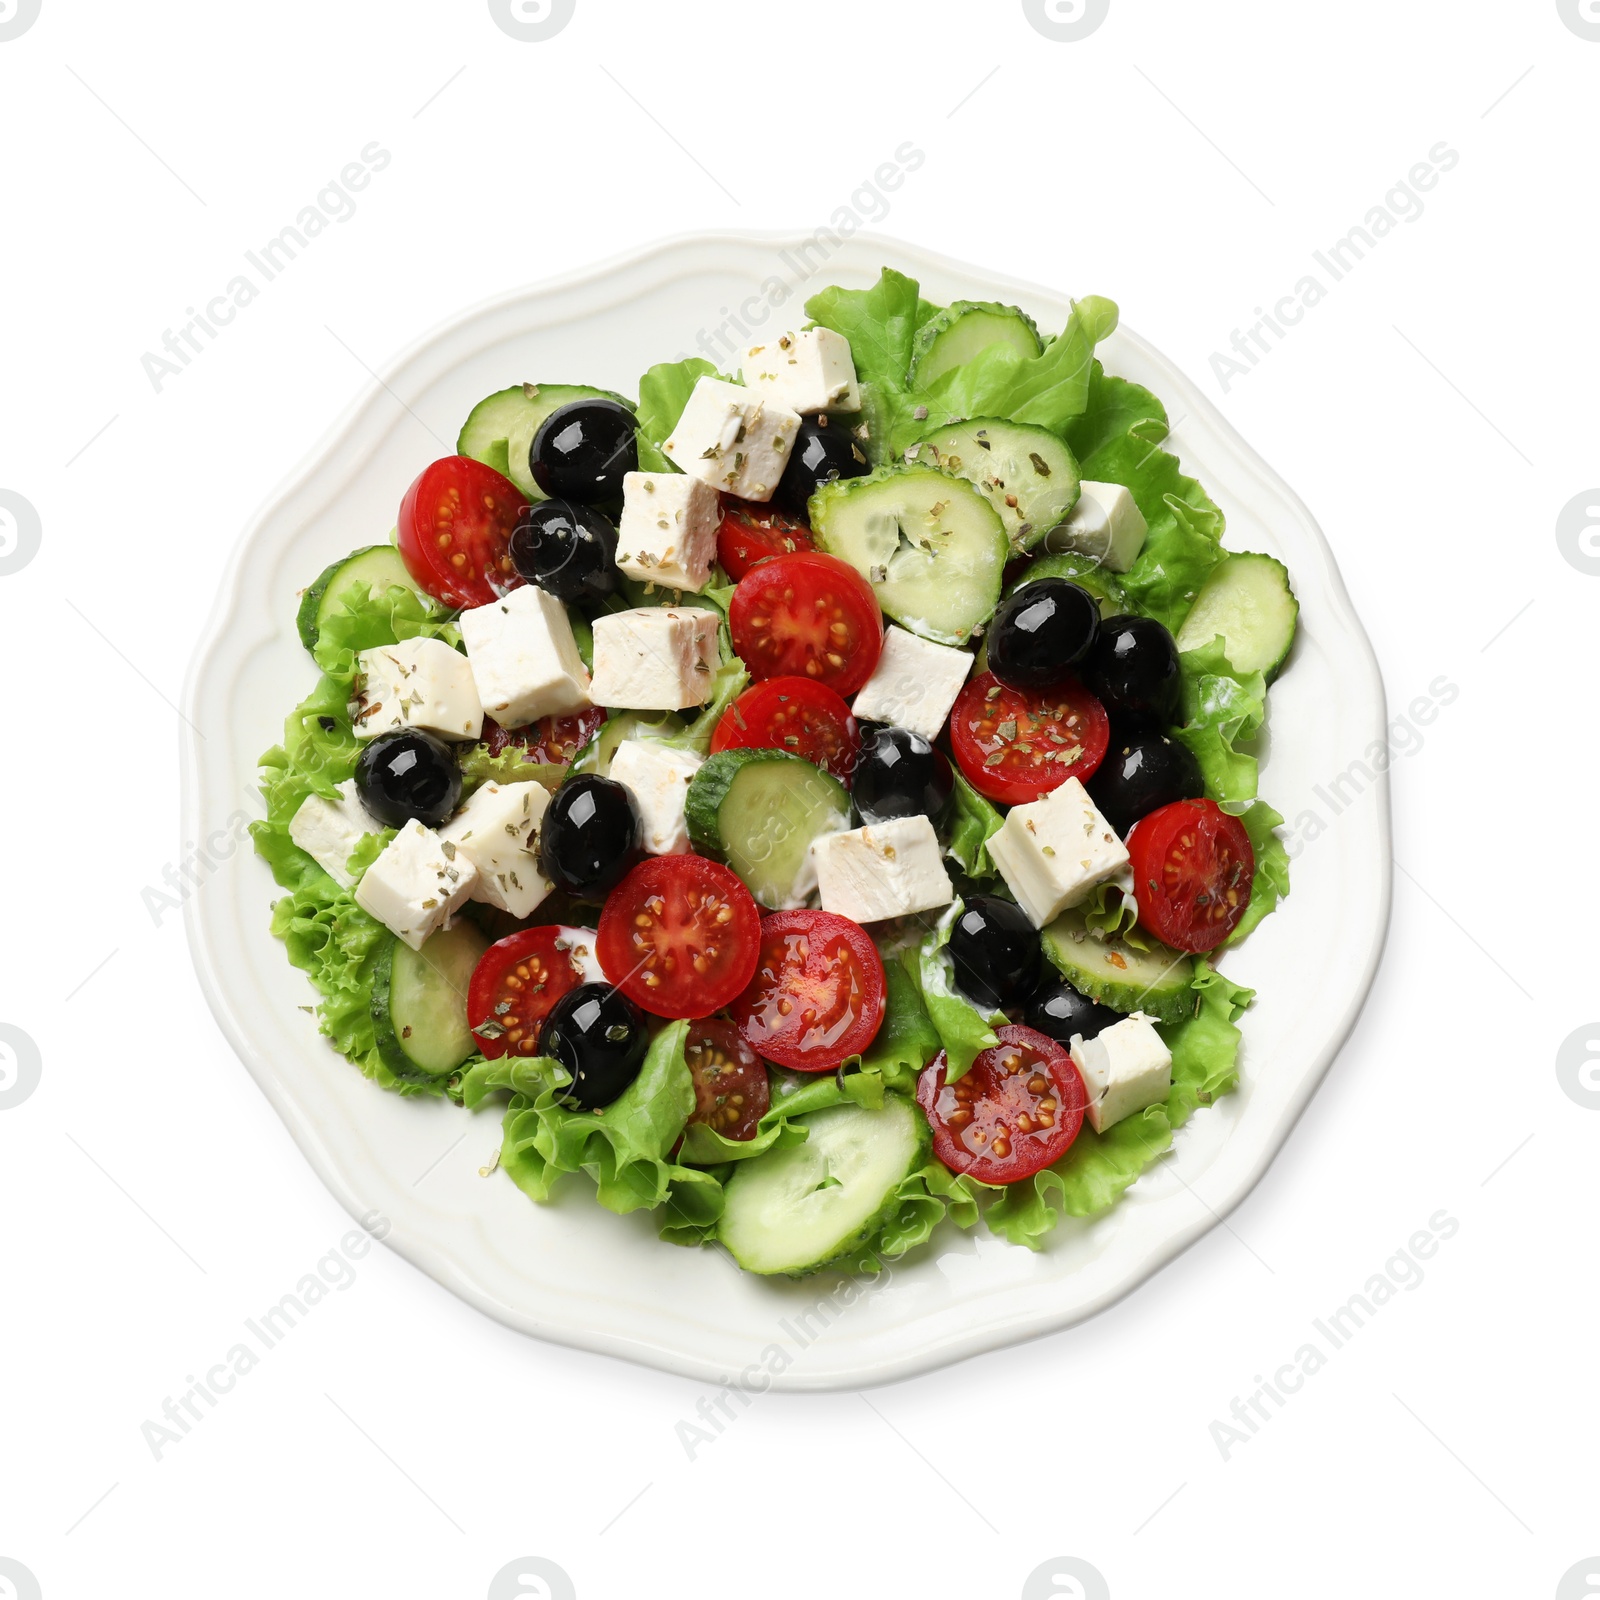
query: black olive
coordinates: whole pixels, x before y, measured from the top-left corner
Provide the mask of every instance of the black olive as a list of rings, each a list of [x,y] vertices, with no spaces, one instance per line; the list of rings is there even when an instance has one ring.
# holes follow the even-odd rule
[[[1015,903],[993,896],[968,896],[952,928],[947,947],[953,962],[957,983],[973,1000],[990,1009],[1021,1004],[1037,987],[1040,959],[1040,938],[1026,914]]]
[[[1070,1046],[1074,1034],[1089,1040],[1123,1019],[1117,1012],[1093,1001],[1065,982],[1041,988],[1029,1003],[1023,1017],[1023,1024],[1065,1046]]]
[[[413,819],[431,828],[441,825],[454,813],[461,796],[462,776],[453,747],[428,732],[403,728],[377,736],[365,744],[357,760],[354,776],[360,800],[370,814],[386,826],[402,828]]]
[[[596,508],[561,499],[549,499],[529,506],[523,510],[509,540],[509,552],[519,576],[565,602],[601,601],[612,593],[616,585],[617,532],[610,520]]]
[[[1166,726],[1181,723],[1182,681],[1178,651],[1172,635],[1158,620],[1142,617],[1117,617],[1103,621],[1095,647],[1082,669],[1082,677],[1112,717]]]
[[[539,1039],[539,1052],[558,1061],[573,1078],[562,1099],[583,1110],[595,1111],[614,1102],[636,1079],[650,1043],[644,1014],[613,986],[591,982],[572,989],[559,999],[543,1022]]]
[[[864,475],[871,470],[867,457],[852,436],[849,424],[830,419],[825,413],[803,418],[773,499],[780,508],[799,517],[805,517],[810,496],[823,484],[838,479]]]
[[[862,742],[852,787],[852,798],[862,822],[871,824],[920,815],[936,819],[950,798],[954,784],[947,758],[920,734],[902,727],[864,722],[860,728]]]
[[[572,894],[593,899],[603,897],[641,857],[641,819],[631,791],[618,781],[590,774],[567,778],[550,801],[540,825],[539,858],[541,871],[553,883]]]
[[[529,469],[534,480],[547,495],[590,504],[608,504],[622,500],[624,474],[638,469],[635,414],[619,402],[603,400],[580,400],[558,408],[540,425],[530,449]]]
[[[1204,795],[1204,781],[1196,758],[1185,745],[1154,728],[1115,733],[1102,764],[1085,786],[1095,805],[1118,834],[1125,837],[1140,818],[1161,807],[1182,799],[1198,798]]]
[[[1098,601],[1085,589],[1064,578],[1040,578],[1021,586],[998,608],[988,631],[988,667],[1000,683],[1021,690],[1043,690],[1058,687],[1071,679],[1096,644],[1100,622]]]

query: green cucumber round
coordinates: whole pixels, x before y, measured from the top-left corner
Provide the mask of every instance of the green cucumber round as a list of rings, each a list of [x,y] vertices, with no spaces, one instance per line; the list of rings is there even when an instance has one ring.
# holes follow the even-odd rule
[[[467,1022],[467,994],[473,970],[491,942],[471,923],[464,920],[431,936],[418,952],[395,938],[380,953],[375,969],[371,1010],[378,1049],[385,1065],[400,1081],[434,1085],[479,1048]]]
[[[411,590],[431,606],[435,603],[412,579],[397,549],[389,544],[367,546],[331,564],[303,593],[296,620],[299,637],[307,650],[315,649],[325,622],[359,585],[374,593],[396,586]]]
[[[1283,564],[1270,556],[1252,552],[1230,553],[1208,576],[1176,635],[1179,651],[1203,648],[1220,634],[1230,664],[1240,672],[1262,672],[1270,682],[1281,669],[1295,638],[1299,607]]]
[[[865,476],[826,483],[811,498],[808,511],[817,547],[850,563],[871,582],[883,611],[909,630],[939,643],[960,647],[994,612],[1010,547],[1000,517],[990,503],[969,481],[924,464],[889,465]]]
[[[1197,998],[1192,989],[1194,966],[1192,957],[1152,940],[1144,951],[1119,938],[1089,928],[1080,910],[1067,910],[1040,932],[1044,953],[1071,985],[1090,998],[1124,1014],[1140,1010],[1169,1025],[1189,1019],[1195,1012]]]
[[[739,1162],[727,1185],[718,1238],[742,1268],[760,1274],[805,1275],[840,1260],[874,1237],[894,1213],[900,1183],[927,1163],[931,1137],[925,1118],[909,1099],[891,1092],[877,1111],[849,1103],[822,1110],[795,1121],[808,1132],[805,1142]]]
[[[1014,553],[1031,549],[1066,518],[1079,499],[1081,476],[1076,458],[1058,436],[1041,427],[994,418],[978,418],[942,427],[905,451],[907,461],[920,461],[970,480],[998,512]]]
[[[948,371],[971,360],[996,345],[1009,347],[1025,358],[1038,357],[1043,347],[1034,321],[1017,307],[991,302],[957,301],[921,326],[915,340],[908,382],[915,391],[929,389]]]
[[[694,775],[685,800],[685,820],[695,850],[722,858],[743,880],[758,904],[770,910],[802,905],[816,883],[809,845],[821,835],[849,828],[850,798],[842,783],[799,756],[777,749],[739,749],[711,755]]]

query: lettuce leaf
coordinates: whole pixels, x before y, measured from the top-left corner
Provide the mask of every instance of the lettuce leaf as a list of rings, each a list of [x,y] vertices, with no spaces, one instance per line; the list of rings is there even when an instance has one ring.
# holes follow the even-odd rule
[[[1168,417],[1164,405],[1151,391],[1129,380],[1107,374],[1098,359],[1093,363],[1084,412],[1065,428],[1066,442],[1082,463],[1103,446],[1132,432],[1146,444],[1159,444],[1169,433]]]
[[[1203,648],[1182,653],[1185,725],[1175,735],[1193,752],[1200,766],[1208,797],[1226,805],[1251,801],[1257,795],[1259,763],[1254,755],[1237,747],[1256,738],[1266,717],[1266,681],[1261,673],[1239,673],[1228,660],[1220,636]]]
[[[566,777],[568,768],[557,765],[530,762],[526,758],[526,752],[521,746],[509,745],[497,754],[491,754],[487,745],[482,743],[465,748],[459,756],[459,764],[463,777],[463,799],[467,798],[487,781],[505,784],[531,781],[539,783],[553,792]]]
[[[1256,872],[1250,901],[1244,917],[1227,942],[1236,943],[1246,937],[1277,905],[1279,899],[1290,892],[1290,869],[1287,849],[1275,831],[1285,819],[1265,802],[1256,801],[1239,817],[1250,838],[1256,862]]]
[[[356,677],[358,652],[415,637],[439,638],[456,648],[461,641],[451,613],[441,610],[412,589],[392,585],[378,593],[363,585],[357,585],[339,608],[321,625],[318,641],[312,655],[325,675],[349,689]]]
[[[864,292],[830,285],[806,301],[804,311],[812,321],[847,338],[858,377],[862,382],[885,386],[885,392],[904,389],[916,332],[938,310],[920,299],[918,282],[892,269],[882,269],[878,283]]]
[[[512,1096],[504,1118],[501,1163],[513,1181],[537,1202],[547,1200],[562,1175],[584,1172],[595,1180],[598,1203],[617,1213],[663,1206],[675,1187],[703,1203],[708,1198],[701,1180],[680,1170],[668,1157],[695,1106],[693,1083],[683,1054],[688,1023],[670,1022],[652,1041],[638,1076],[616,1101],[598,1111],[585,1111],[563,1104],[560,1097],[571,1078],[560,1064],[550,1057],[481,1059],[464,1074],[459,1085],[463,1104],[475,1109],[493,1092],[509,1090]]]
[[[974,789],[952,765],[954,788],[949,815],[946,854],[957,862],[967,876],[977,879],[997,877],[998,873],[988,854],[986,843],[1002,827],[1003,819],[999,811]]]
[[[1172,1146],[1172,1136],[1197,1108],[1232,1090],[1237,1082],[1237,1057],[1240,1034],[1234,1020],[1253,1000],[1254,992],[1230,982],[1200,959],[1193,986],[1200,1004],[1196,1016],[1180,1024],[1158,1028],[1173,1057],[1172,1086],[1166,1102],[1122,1120],[1100,1135],[1086,1123],[1066,1156],[1052,1167],[1001,1191],[985,1209],[984,1219],[992,1231],[1011,1242],[1035,1249],[1064,1216],[1089,1217],[1108,1209],[1149,1165]]]
[[[915,950],[907,952],[907,968],[914,973],[923,1003],[946,1056],[946,1081],[953,1082],[966,1075],[980,1052],[999,1043],[993,1027],[1006,1022],[1003,1012],[983,1013],[956,986],[952,961],[945,947],[956,917],[962,912],[961,900],[954,900]]]
[[[860,1074],[876,1078],[883,1087],[914,1094],[917,1078],[942,1047],[941,1038],[931,1019],[918,986],[898,955],[885,956],[886,1000],[884,1017],[873,1043],[859,1059]]]
[[[700,357],[692,357],[681,361],[653,365],[639,381],[640,402],[637,411],[637,440],[640,471],[675,472],[682,470],[659,450],[681,417],[691,393],[702,376],[723,377],[714,364]]]

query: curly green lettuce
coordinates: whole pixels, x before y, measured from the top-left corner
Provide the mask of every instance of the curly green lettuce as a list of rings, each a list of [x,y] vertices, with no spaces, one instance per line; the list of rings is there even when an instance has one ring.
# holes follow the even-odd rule
[[[955,860],[969,878],[988,879],[999,876],[987,850],[987,842],[1003,825],[1002,815],[952,767],[954,785],[949,814],[946,854]]]
[[[642,471],[675,472],[682,470],[659,449],[675,428],[699,379],[704,376],[723,377],[714,364],[698,356],[680,361],[653,365],[640,380],[637,419],[638,466]]]
[[[967,1074],[978,1055],[999,1043],[994,1028],[1007,1022],[1004,1013],[982,1011],[956,986],[953,963],[946,947],[956,918],[962,913],[962,903],[958,898],[947,907],[913,953],[915,975],[921,998],[945,1054],[947,1081],[954,1082]]]

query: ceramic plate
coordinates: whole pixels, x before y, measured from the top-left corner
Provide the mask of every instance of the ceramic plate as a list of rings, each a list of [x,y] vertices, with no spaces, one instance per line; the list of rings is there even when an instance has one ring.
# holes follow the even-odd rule
[[[1382,679],[1327,545],[1309,513],[1185,376],[1126,328],[1100,350],[1108,368],[1150,386],[1177,420],[1172,447],[1227,513],[1229,547],[1268,551],[1288,564],[1302,606],[1292,666],[1275,687],[1261,793],[1291,819],[1313,811],[1328,826],[1297,855],[1292,897],[1223,967],[1261,995],[1245,1019],[1239,1091],[1192,1118],[1171,1152],[1099,1220],[1064,1223],[1040,1254],[953,1229],[871,1286],[825,1274],[796,1283],[749,1277],[717,1250],[685,1251],[659,1242],[646,1216],[616,1217],[595,1205],[578,1178],[549,1206],[533,1206],[501,1172],[480,1176],[498,1146],[498,1116],[384,1094],[335,1056],[302,1008],[314,997],[267,931],[274,884],[248,849],[234,850],[186,909],[198,977],[221,1028],[328,1187],[352,1214],[384,1213],[392,1246],[440,1283],[503,1322],[537,1336],[713,1381],[766,1370],[774,1387],[823,1389],[872,1385],[1077,1323],[1129,1292],[1238,1205],[1277,1153],[1358,1015],[1385,939],[1390,885],[1387,789],[1382,778],[1356,798],[1328,787],[1385,729]],[[386,537],[405,488],[429,460],[452,452],[459,424],[481,396],[523,379],[590,383],[632,394],[645,367],[700,350],[732,364],[717,336],[736,316],[753,336],[799,323],[805,297],[829,282],[866,287],[885,263],[919,277],[929,298],[1012,300],[1048,329],[1064,325],[1069,296],[868,235],[830,244],[800,237],[716,235],[685,238],[471,310],[398,358],[243,533],[185,689],[184,837],[229,837],[254,810],[253,767],[315,675],[294,631],[297,591],[352,546]]]

